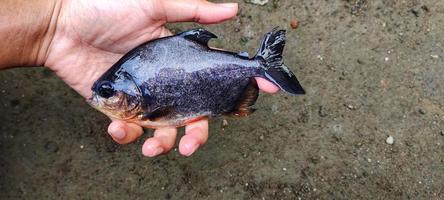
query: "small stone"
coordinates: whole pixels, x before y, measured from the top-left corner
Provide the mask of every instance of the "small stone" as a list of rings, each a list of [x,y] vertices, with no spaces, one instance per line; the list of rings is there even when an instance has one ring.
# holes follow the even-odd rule
[[[439,55],[433,54],[432,53],[431,58],[436,59],[440,58],[439,57]]]
[[[443,137],[444,135],[444,131],[443,129],[440,133]]]
[[[264,136],[262,134],[259,138],[261,141],[264,140]]]
[[[84,147],[84,145],[80,145],[80,149],[83,149]]]
[[[367,158],[367,161],[370,163],[373,161],[369,158]]]
[[[390,136],[386,138],[386,143],[390,145],[394,144],[394,138],[391,136]]]
[[[384,59],[385,61],[389,61],[389,57],[385,57]]]
[[[426,111],[421,108],[419,109],[418,110],[419,113],[424,115],[425,113],[426,115]]]
[[[336,124],[332,126],[333,132],[333,133],[332,137],[338,141],[342,140],[343,136],[344,136],[343,131],[343,126],[340,124]]]
[[[287,171],[287,167],[286,169],[285,167],[281,170],[286,171]]]
[[[290,24],[292,29],[297,29],[299,25],[299,21],[295,19],[291,20],[291,23]]]
[[[250,4],[260,5],[262,6],[268,3],[269,0],[245,0],[246,3],[252,3]]]
[[[354,105],[350,104],[349,105],[348,103],[347,108],[351,110],[355,110],[356,108]]]
[[[343,131],[343,126],[340,124],[336,124],[332,126],[333,131],[338,135],[342,135]]]
[[[225,119],[223,119],[222,122],[222,130],[226,130],[224,129],[228,127],[228,121]]]

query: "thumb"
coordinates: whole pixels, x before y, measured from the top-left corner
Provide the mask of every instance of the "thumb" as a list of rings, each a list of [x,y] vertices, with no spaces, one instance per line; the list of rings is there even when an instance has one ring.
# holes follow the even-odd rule
[[[238,3],[215,3],[209,2],[205,0],[162,0],[160,1],[153,1],[154,4],[160,4],[158,5],[153,5],[153,8],[155,8],[156,16],[160,16],[164,20],[168,22],[177,22],[192,21],[205,24],[216,23],[229,19],[233,18],[237,14],[238,8]]]

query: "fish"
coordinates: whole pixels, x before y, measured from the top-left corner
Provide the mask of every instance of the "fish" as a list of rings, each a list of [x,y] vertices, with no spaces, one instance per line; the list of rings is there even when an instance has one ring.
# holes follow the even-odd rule
[[[255,56],[251,57],[245,52],[238,53],[211,48],[207,43],[212,39],[217,38],[216,35],[202,28],[194,28],[176,35],[156,39],[142,44],[129,51],[96,81],[92,87],[92,97],[87,100],[91,106],[113,119],[118,119],[148,128],[173,127],[181,127],[203,118],[211,118],[223,115],[245,117],[256,111],[253,106],[258,98],[259,89],[254,77],[261,77],[275,84],[282,90],[292,95],[303,95],[305,91],[294,74],[283,62],[283,53],[286,37],[286,31],[276,28],[266,33]]]

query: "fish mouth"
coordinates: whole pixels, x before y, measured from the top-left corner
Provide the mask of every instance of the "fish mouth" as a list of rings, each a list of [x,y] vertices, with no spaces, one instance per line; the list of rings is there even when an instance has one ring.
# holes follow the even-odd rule
[[[107,104],[110,102],[103,101],[103,99],[94,92],[93,93],[92,97],[86,99],[86,102],[95,109],[106,115],[111,118],[116,119],[125,120],[129,120],[134,118],[138,116],[137,115],[133,113],[137,113],[140,109],[140,106],[139,108],[140,103],[138,101],[134,104],[128,104],[127,101],[126,97],[121,94],[116,97],[117,101],[112,103],[113,104]]]

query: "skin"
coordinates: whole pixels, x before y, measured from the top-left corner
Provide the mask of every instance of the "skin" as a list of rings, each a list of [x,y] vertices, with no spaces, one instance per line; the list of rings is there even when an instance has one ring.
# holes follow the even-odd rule
[[[163,26],[169,22],[179,22],[192,21],[204,24],[218,23],[233,18],[238,10],[238,5],[230,3],[220,4],[211,3],[203,0],[98,0],[94,1],[86,0],[3,0],[0,9],[0,38],[7,38],[2,41],[3,47],[0,51],[0,69],[24,66],[45,66],[52,70],[71,87],[85,98],[91,97],[91,86],[100,76],[122,56],[131,49],[144,42],[172,34]],[[185,156],[189,156],[208,140],[208,119],[203,119],[185,126],[185,135],[180,139],[179,152]],[[154,136],[146,140],[142,148],[142,153],[146,156],[152,157],[169,152],[173,148],[178,130],[172,126],[154,130]],[[107,131],[117,143],[124,144],[132,142],[142,135],[142,128],[138,125],[112,119]],[[279,89],[273,84],[261,78],[257,78],[259,89],[269,93],[276,93]]]

